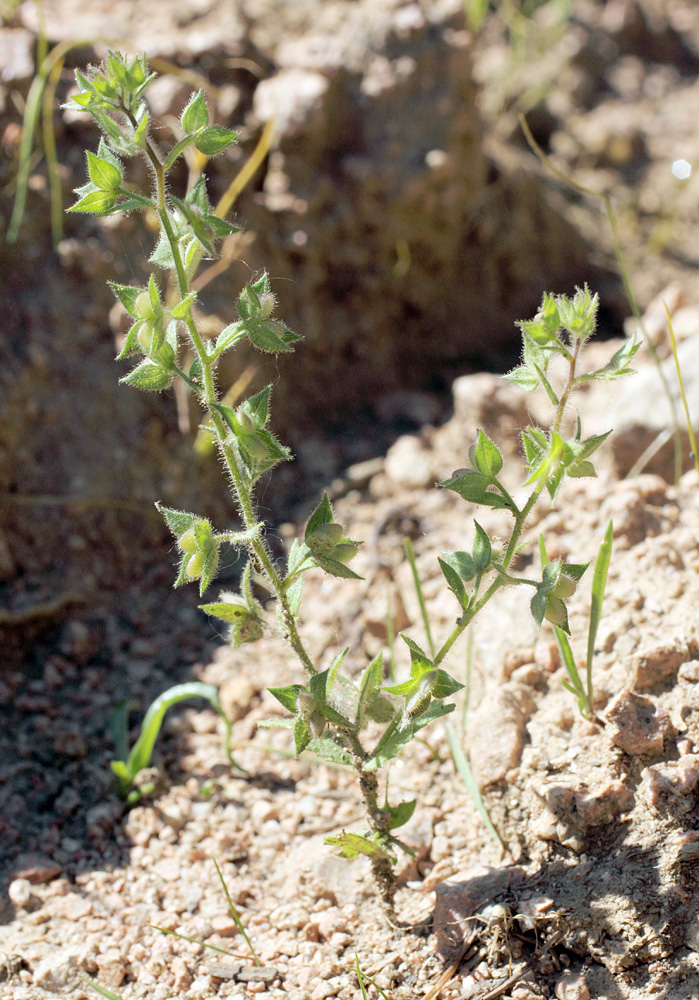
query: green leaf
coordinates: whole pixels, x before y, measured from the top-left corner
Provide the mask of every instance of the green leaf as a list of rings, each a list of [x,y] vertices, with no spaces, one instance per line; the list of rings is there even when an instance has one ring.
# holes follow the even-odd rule
[[[66,210],[70,212],[75,212],[88,213],[98,215],[106,214],[114,205],[116,200],[116,196],[113,192],[100,190],[96,190],[87,194],[72,206]]]
[[[301,685],[296,684],[278,688],[271,688],[267,690],[290,712],[294,714],[297,712],[297,704],[298,692],[307,690]]]
[[[272,386],[268,385],[262,390],[248,399],[244,405],[247,410],[254,419],[255,423],[258,428],[262,428],[267,424],[269,417],[269,402]]]
[[[446,722],[445,729],[448,743],[453,762],[460,774],[465,785],[468,790],[486,828],[498,845],[503,848],[502,842],[486,810],[481,794],[467,758],[458,739],[451,722]]]
[[[431,694],[434,699],[441,700],[451,696],[457,692],[463,689],[464,685],[459,682],[444,670],[439,668],[434,671],[435,676],[432,683]]]
[[[530,603],[531,612],[538,630],[540,630],[544,617],[546,601],[546,597],[543,591],[538,588]]]
[[[604,537],[597,556],[593,574],[590,615],[589,620],[586,664],[587,662],[587,687],[590,703],[592,700],[592,678],[591,674],[595,643],[599,624],[601,618],[608,571],[611,558],[613,543],[613,522],[609,520]]]
[[[502,455],[496,446],[483,431],[479,429],[476,443],[471,458],[474,469],[492,482],[500,471],[503,465]]]
[[[343,563],[331,558],[321,558],[314,556],[314,561],[317,566],[322,569],[330,575],[341,578],[359,580],[363,579],[360,575],[356,573]]]
[[[457,599],[463,611],[468,606],[468,597],[463,583],[457,571],[447,562],[443,559],[438,557],[438,562],[449,588]]]
[[[349,647],[347,647],[335,656],[328,671],[327,690],[331,691],[335,682],[338,669],[344,660],[349,651]]]
[[[401,637],[410,650],[411,660],[411,677],[419,676],[432,668],[432,660],[424,650],[411,638],[402,632]]]
[[[244,321],[247,335],[252,345],[262,352],[274,354],[293,352],[286,334],[290,332],[279,321],[271,319],[261,321],[251,320]],[[294,335],[294,339],[300,339]]]
[[[293,730],[296,756],[298,756],[307,748],[313,737],[310,729],[306,722],[298,717],[295,721]]]
[[[416,800],[411,800],[402,802],[395,806],[391,806],[389,810],[390,812],[389,830],[397,829],[406,824],[411,819],[416,807]]]
[[[197,515],[186,512],[168,508],[157,502],[155,506],[163,517],[175,537],[179,539],[182,535],[202,519]]]
[[[371,706],[379,691],[383,677],[383,654],[379,653],[368,665],[363,672],[359,685],[359,695],[357,709],[356,722],[359,727],[363,726],[370,711]]]
[[[194,142],[196,148],[202,153],[208,156],[213,156],[218,155],[236,141],[239,133],[236,131],[232,131],[221,126],[208,126],[197,133]]]
[[[466,501],[500,509],[509,508],[510,504],[501,494],[489,490],[490,480],[480,472],[464,469],[456,472],[451,479],[441,482],[440,486],[458,493]]]
[[[138,333],[142,325],[142,320],[137,320],[131,327],[127,333],[121,350],[114,360],[120,360],[134,355],[140,353],[141,347],[138,338]]]
[[[308,744],[307,749],[315,754],[320,759],[326,762],[348,766],[352,766],[356,763],[352,754],[330,738],[326,737],[312,739]]]
[[[483,528],[476,522],[474,522],[476,531],[473,547],[473,560],[477,573],[483,573],[490,564],[492,557],[492,547],[489,539]]]
[[[117,158],[113,157],[109,160],[86,151],[88,174],[91,181],[98,189],[105,192],[114,193],[119,188],[122,178],[122,169],[112,161]]]
[[[186,134],[193,133],[200,129],[209,125],[209,115],[205,99],[202,90],[192,96],[180,117],[180,123],[183,130]]]
[[[237,322],[228,325],[224,329],[218,336],[215,344],[214,357],[217,357],[225,351],[229,349],[246,337],[246,332],[242,322]]]
[[[306,544],[313,534],[321,525],[333,523],[334,516],[330,502],[326,492],[314,510],[311,515],[306,526],[305,535]]]
[[[227,622],[238,622],[246,619],[251,616],[251,612],[245,605],[236,603],[224,602],[218,602],[209,604],[199,605],[200,610],[202,610],[206,613]]]
[[[510,372],[502,376],[502,378],[526,392],[530,392],[536,390],[540,384],[537,374],[524,365],[517,367]]]
[[[117,298],[131,315],[135,317],[135,304],[138,297],[145,289],[142,287],[120,285],[111,281],[107,283]]]
[[[372,770],[382,767],[389,761],[402,753],[403,748],[412,740],[417,732],[435,720],[451,713],[455,708],[455,704],[445,704],[439,701],[434,701],[426,711],[403,728],[399,728],[400,715],[389,725],[373,751],[365,767]]]
[[[477,572],[476,566],[470,553],[464,552],[452,552],[446,551],[442,553],[443,561],[449,564],[458,574],[461,579],[467,582],[474,578]]]
[[[604,367],[576,378],[576,384],[594,380],[607,380],[624,376],[635,373],[628,365],[641,345],[641,341],[634,336],[631,340],[627,341],[612,357]]]
[[[128,374],[120,379],[119,382],[149,391],[160,391],[166,388],[171,384],[173,377],[173,371],[147,360],[139,365]]]
[[[171,315],[176,319],[184,319],[196,298],[196,290],[190,293],[175,306],[171,311]]]
[[[381,845],[358,834],[343,832],[342,834],[325,837],[324,844],[340,847],[338,854],[350,861],[361,854],[375,860],[380,859],[393,860],[390,855]]]

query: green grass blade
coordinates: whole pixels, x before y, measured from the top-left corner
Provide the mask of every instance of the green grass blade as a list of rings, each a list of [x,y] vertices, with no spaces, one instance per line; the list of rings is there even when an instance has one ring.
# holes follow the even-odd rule
[[[357,953],[355,953],[355,970],[359,984],[363,1000],[368,1000],[368,997],[364,983],[367,982],[375,988],[383,999],[384,1000],[388,1000],[386,993],[368,976],[362,972]]]
[[[580,710],[585,718],[592,718],[592,708],[582,683],[566,633],[558,626],[554,626],[554,632],[560,655],[570,679],[570,684],[564,681],[564,686],[578,697]]]
[[[606,529],[604,539],[598,553],[593,574],[591,604],[587,648],[586,664],[587,678],[587,701],[592,712],[593,696],[592,665],[596,638],[601,615],[609,565],[611,557],[613,541],[613,524],[610,519]]]
[[[80,978],[93,989],[108,1000],[123,1000],[119,995],[114,993],[103,987],[84,974],[80,973]]]
[[[62,193],[53,117],[53,106],[56,88],[64,63],[64,59],[59,59],[51,69],[43,94],[42,105],[42,137],[47,166],[49,182],[52,239],[54,249],[63,238],[63,216]]]
[[[229,762],[239,770],[245,770],[235,763],[230,751],[231,725],[221,709],[217,688],[201,682],[191,682],[171,687],[159,696],[151,705],[145,715],[141,729],[141,733],[125,761],[116,762],[122,765],[120,772],[125,769],[132,783],[139,772],[150,765],[154,747],[166,712],[169,708],[183,700],[194,697],[201,697],[207,699],[224,721],[226,729],[226,750]]]
[[[163,933],[186,941],[200,946],[232,958],[240,958],[241,956],[226,950],[180,933],[150,923],[149,926]]]
[[[392,683],[395,683],[396,679],[395,644],[395,633],[392,613],[391,610],[391,593],[390,586],[387,586],[386,631],[387,636],[386,641],[389,653],[388,668],[389,677]]]
[[[237,911],[233,903],[218,863],[215,858],[213,860],[227,900],[231,914],[252,955],[256,965],[261,967],[261,963],[255,951],[251,941],[243,926]]]
[[[446,722],[445,727],[447,739],[453,761],[462,778],[467,789],[486,828],[504,853],[504,845],[488,814],[482,799],[479,789],[467,758],[461,746],[454,728],[450,722]]]
[[[416,592],[430,652],[430,656],[434,659],[436,651],[433,640],[422,588],[417,569],[414,548],[410,539],[406,538],[404,541],[404,550],[411,567]]]
[[[489,0],[464,0],[464,7],[468,28],[473,34],[477,34],[481,27],[486,15],[489,3]]]
[[[683,382],[677,352],[677,347],[672,322],[671,315],[666,304],[663,302],[666,313],[673,355],[682,399],[695,468],[699,474],[699,456],[697,452],[697,447]]]

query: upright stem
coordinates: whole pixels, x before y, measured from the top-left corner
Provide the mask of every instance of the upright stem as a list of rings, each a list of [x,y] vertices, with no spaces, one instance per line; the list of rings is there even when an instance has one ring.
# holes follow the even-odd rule
[[[219,448],[229,473],[240,514],[246,529],[251,530],[258,524],[252,494],[239,467],[235,451],[228,441],[228,435],[224,422],[215,408],[218,398],[211,359],[199,332],[190,307],[184,319],[188,334],[201,366],[202,391],[199,398],[211,415]],[[317,672],[299,634],[295,619],[288,602],[282,579],[276,569],[271,554],[263,538],[257,537],[250,544],[250,552],[259,570],[266,578],[273,590],[279,605],[287,639],[307,672],[313,675]],[[183,263],[178,242],[168,213],[165,189],[165,171],[154,145],[148,142],[145,152],[154,172],[156,203],[159,219],[172,253],[180,296],[184,299],[189,293],[189,284]]]

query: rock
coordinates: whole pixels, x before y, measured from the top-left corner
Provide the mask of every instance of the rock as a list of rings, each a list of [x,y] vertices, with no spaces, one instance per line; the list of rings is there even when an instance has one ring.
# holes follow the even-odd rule
[[[15,85],[20,81],[31,80],[35,72],[34,53],[35,37],[33,33],[22,28],[0,28],[0,52],[1,82]]]
[[[580,973],[566,972],[558,980],[555,987],[555,997],[559,1000],[590,1000],[590,992],[584,975]]]
[[[616,470],[620,478],[624,477],[647,448],[664,432],[670,432],[673,425],[669,403],[660,383],[658,371],[650,365],[637,372],[627,385],[622,383],[606,413],[607,426],[615,428],[610,438]],[[677,354],[689,410],[693,417],[695,435],[699,432],[698,414],[699,410],[699,337],[693,337],[678,345]],[[678,385],[674,358],[670,357],[662,362],[662,370],[673,397],[680,426],[683,456],[689,456],[690,445]],[[670,483],[674,477],[674,458],[672,445],[668,437],[668,443],[649,459],[644,470],[660,474]],[[653,399],[653,406],[648,405],[648,399]]]
[[[605,713],[610,726],[609,733],[612,743],[628,754],[642,756],[656,756],[662,754],[665,740],[675,732],[668,712],[664,709],[656,707],[651,700],[628,690],[619,693]]]
[[[385,462],[385,473],[393,483],[413,489],[418,489],[434,485],[436,479],[436,475],[433,469],[433,459],[422,438],[411,435],[404,435],[397,440],[388,451]]]
[[[61,864],[40,854],[32,853],[26,853],[18,856],[12,867],[13,874],[15,878],[28,881],[32,884],[39,884],[49,882],[58,876],[62,872]]]
[[[18,878],[9,883],[8,891],[8,895],[13,906],[17,909],[25,908],[31,899],[31,884],[27,878]]]
[[[508,682],[488,691],[486,696],[469,715],[467,748],[472,769],[478,785],[482,789],[504,778],[509,770],[516,766],[520,758],[526,734],[526,725],[535,707],[531,691],[515,682]]]
[[[222,684],[219,689],[219,695],[221,706],[225,716],[234,724],[246,715],[250,708],[251,703],[258,690],[244,674],[240,673]]]
[[[699,644],[696,639],[679,636],[675,639],[647,645],[632,656],[630,664],[633,681],[633,688],[637,690],[648,690],[676,675],[681,665],[695,658],[699,650]]]
[[[450,964],[460,952],[469,923],[465,921],[487,903],[491,903],[500,895],[511,890],[515,891],[524,883],[525,871],[517,866],[499,869],[492,869],[483,866],[460,872],[447,882],[437,884],[433,923],[433,928],[437,941],[437,951],[446,964]]]

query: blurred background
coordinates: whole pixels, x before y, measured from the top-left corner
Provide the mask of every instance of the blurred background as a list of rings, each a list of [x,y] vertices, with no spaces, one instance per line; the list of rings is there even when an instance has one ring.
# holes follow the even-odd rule
[[[209,515],[222,530],[236,519],[216,458],[197,443],[198,412],[185,394],[147,395],[117,384],[127,365],[113,361],[125,320],[104,282],[144,283],[156,228],[146,214],[103,220],[63,214],[85,176],[85,150],[98,147],[93,119],[60,109],[72,86],[74,68],[96,62],[111,48],[145,52],[160,76],[147,91],[160,143],[177,141],[177,116],[193,90],[203,87],[216,122],[240,130],[240,144],[208,164],[196,153],[172,178],[181,195],[206,166],[212,203],[229,192],[240,233],[225,243],[223,262],[203,262],[198,285],[201,316],[211,336],[233,320],[236,295],[249,276],[268,269],[284,321],[306,338],[293,356],[279,360],[240,351],[221,369],[221,385],[243,395],[274,381],[273,421],[297,461],[273,474],[260,497],[273,525],[305,515],[318,492],[348,468],[382,454],[397,436],[449,418],[453,378],[472,371],[505,371],[516,362],[519,338],[513,322],[534,315],[543,291],[568,292],[585,281],[600,294],[602,336],[620,336],[629,313],[604,203],[550,170],[528,145],[517,116],[524,114],[538,147],[576,184],[613,199],[634,290],[642,308],[673,280],[690,296],[697,290],[697,214],[699,13],[693,0],[158,0],[1,2],[0,39],[0,643],[0,703],[16,705],[13,665],[42,685],[49,662],[59,676],[88,664],[158,663],[168,675],[205,653],[216,632],[197,615],[192,587],[172,593],[172,542],[153,501]],[[128,179],[148,183],[143,166],[132,163]]]

